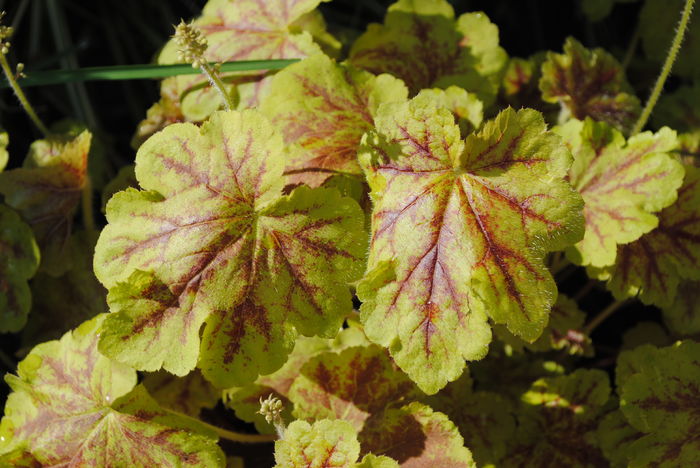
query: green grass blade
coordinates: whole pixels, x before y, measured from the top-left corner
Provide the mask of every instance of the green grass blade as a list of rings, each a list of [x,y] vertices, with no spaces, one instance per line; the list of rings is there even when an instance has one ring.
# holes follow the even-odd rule
[[[177,75],[196,74],[200,73],[199,69],[194,69],[190,64],[177,64],[173,65],[135,65],[96,67],[90,67],[73,70],[32,71],[26,71],[27,77],[17,80],[22,87],[38,86],[53,84],[62,84],[67,82],[105,80],[159,79]],[[220,72],[238,72],[262,70],[275,70],[283,68],[298,61],[298,59],[278,59],[276,60],[259,60],[227,62],[220,65]],[[9,84],[5,81],[0,84],[0,88],[7,88]]]

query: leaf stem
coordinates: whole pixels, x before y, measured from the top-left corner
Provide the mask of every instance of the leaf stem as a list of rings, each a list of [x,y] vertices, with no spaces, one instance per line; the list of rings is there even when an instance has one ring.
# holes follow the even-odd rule
[[[204,61],[200,66],[200,68],[207,77],[212,86],[218,91],[224,102],[225,110],[232,110],[236,107],[232,97],[226,90],[225,86],[221,79],[217,70],[210,64]]]
[[[589,336],[600,324],[608,318],[616,311],[623,306],[629,303],[631,299],[625,299],[623,300],[619,300],[612,303],[590,321],[582,330],[584,334]]]
[[[46,138],[51,134],[48,129],[38,116],[29,102],[23,91],[19,85],[15,76],[11,69],[4,53],[0,53],[0,65],[9,85],[13,90],[21,105],[34,124]]]
[[[582,288],[574,295],[572,299],[577,302],[587,295],[595,286],[597,283],[597,281],[592,279],[588,281],[586,285]]]
[[[692,13],[692,10],[695,0],[686,0],[684,8],[677,29],[661,71],[658,77],[647,102],[640,116],[632,130],[631,135],[638,134],[646,124],[661,94],[663,87],[668,76],[676,59]]]

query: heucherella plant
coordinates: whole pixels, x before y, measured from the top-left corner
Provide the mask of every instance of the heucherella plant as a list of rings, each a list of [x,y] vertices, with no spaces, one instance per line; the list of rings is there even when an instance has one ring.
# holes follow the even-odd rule
[[[569,38],[558,49],[509,58],[499,41],[499,27],[482,12],[460,12],[446,0],[399,0],[364,30],[340,29],[333,5],[321,0],[209,0],[194,21],[181,23],[156,57],[159,64],[186,62],[203,73],[169,76],[161,82],[159,98],[133,136],[134,160],[114,167],[111,181],[101,180],[107,157],[98,134],[74,122],[44,126],[20,87],[23,67],[9,68],[11,28],[0,25],[0,67],[42,137],[31,144],[24,160],[0,129],[0,332],[17,334],[0,343],[0,364],[18,362],[5,377],[9,393],[0,424],[0,466],[373,468],[570,467],[694,466],[700,464],[700,162],[700,95],[696,64],[679,47],[690,22],[693,0],[685,1],[669,55],[659,55],[649,17],[661,13],[659,0],[644,1],[637,35],[627,56]],[[604,21],[619,1],[581,3],[590,21]],[[657,67],[655,59],[665,61],[646,105],[636,91],[651,84],[636,74]],[[678,54],[680,85],[655,104]],[[258,69],[230,73],[223,62],[260,60]],[[278,72],[279,59],[295,59]]]

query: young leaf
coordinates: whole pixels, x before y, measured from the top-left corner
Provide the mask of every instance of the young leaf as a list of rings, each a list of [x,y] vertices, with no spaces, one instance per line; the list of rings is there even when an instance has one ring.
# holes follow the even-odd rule
[[[569,115],[580,120],[590,117],[598,121],[603,121],[623,131],[630,130],[641,110],[639,99],[632,94],[632,90],[625,78],[623,69],[613,56],[601,49],[588,50],[572,37],[565,41],[563,54],[548,53],[546,62],[542,65],[542,75],[539,84],[543,99],[548,102],[559,102]]]
[[[440,467],[471,468],[475,467],[471,452],[464,445],[464,441],[455,425],[444,414],[434,411],[424,404],[413,402],[401,408],[389,408],[382,414],[380,419],[368,424],[359,435],[363,452],[370,452],[385,455],[397,460],[402,467]]]
[[[27,281],[34,276],[39,264],[40,253],[30,227],[23,222],[16,212],[0,204],[0,333],[16,332],[24,328],[31,305],[31,294]]]
[[[506,467],[539,466],[557,466],[578,467],[605,466],[605,460],[595,438],[595,431],[604,406],[610,398],[610,387],[607,375],[603,371],[580,369],[569,375],[537,380],[523,396],[518,418],[519,423],[514,442],[502,466]]]
[[[656,135],[647,132],[636,135],[626,141],[621,133],[603,122],[595,122],[588,118],[584,122],[572,120],[554,130],[562,136],[574,155],[574,161],[569,172],[570,181],[583,197],[586,228],[583,240],[567,250],[567,255],[575,264],[602,267],[615,263],[617,245],[630,243],[658,226],[657,212],[673,203],[684,176],[683,166],[669,153],[677,147],[676,134],[671,130],[663,127]]]
[[[547,132],[541,115],[533,110],[504,111],[463,142],[451,112],[420,96],[407,103],[385,105],[375,120],[378,132],[366,135],[360,158],[366,171],[374,202],[371,246],[367,273],[358,287],[363,322],[369,339],[389,348],[396,362],[427,393],[434,393],[461,374],[465,360],[483,358],[491,336],[486,318],[505,324],[512,333],[533,342],[542,332],[557,293],[556,286],[542,259],[546,252],[562,248],[582,238],[582,199],[563,179],[572,157],[556,136]]]
[[[362,270],[366,236],[360,209],[354,201],[340,197],[336,190],[301,187],[282,197],[283,143],[267,121],[257,111],[217,112],[199,128],[191,124],[173,124],[141,145],[136,158],[136,177],[144,191],[128,190],[115,195],[106,207],[109,224],[103,231],[96,248],[95,271],[101,282],[111,290],[108,299],[112,313],[106,320],[99,348],[106,354],[142,370],[165,369],[177,375],[185,375],[198,363],[206,378],[221,387],[246,384],[279,368],[285,361],[298,332],[305,335],[333,336],[353,306],[346,282],[356,279]],[[201,350],[199,329],[206,319]]]
[[[645,435],[631,444],[629,452],[632,457],[630,466],[694,466],[700,463],[700,442],[697,436],[700,431],[700,422],[697,410],[700,405],[700,398],[697,390],[700,386],[700,344],[692,341],[682,341],[670,347],[658,349],[649,347],[637,348],[642,353],[629,352],[628,359],[634,362],[637,371],[626,378],[621,388],[621,409],[630,424]]]
[[[260,108],[282,132],[286,144],[297,147],[285,167],[291,183],[306,183],[316,187],[335,172],[361,175],[362,171],[357,161],[357,148],[364,133],[373,128],[373,117],[382,103],[395,101],[400,102],[407,99],[407,91],[403,83],[390,75],[375,76],[350,66],[336,64],[323,54],[318,54],[279,72],[274,78],[270,87],[270,93],[262,102]]]
[[[99,316],[63,336],[60,341],[51,341],[38,346],[18,365],[18,376],[8,375],[5,379],[14,392],[8,398],[0,428],[0,453],[6,453],[18,448],[24,448],[44,466],[104,466],[108,463],[115,466],[223,466],[223,454],[216,444],[216,435],[209,433],[196,422],[175,417],[163,412],[140,385],[132,391],[136,383],[136,372],[131,368],[111,361],[98,353],[97,346],[100,326],[105,316]]]
[[[233,2],[226,0],[208,0],[201,14],[192,24],[202,32],[209,45],[204,55],[205,60],[217,62],[295,58],[301,58],[322,52],[311,36],[298,25],[305,25],[313,30],[320,30],[318,20],[308,22],[307,17],[323,0],[268,0],[263,4],[256,0],[244,0]],[[221,98],[215,90],[206,86],[206,78],[197,75],[183,76],[163,85],[174,85],[178,91],[161,91],[167,94],[174,94],[181,97],[181,111],[186,119],[192,121],[202,121],[222,105]],[[233,81],[238,83],[237,91],[241,98],[240,108],[255,107],[266,92],[271,80],[262,71],[246,76],[231,77]],[[158,58],[158,64],[177,63],[177,44],[172,39],[164,47]]]
[[[389,73],[404,80],[413,96],[424,88],[456,85],[476,94],[487,106],[493,103],[507,58],[505,51],[499,46],[498,29],[483,13],[465,13],[455,21],[453,8],[444,0],[415,1],[411,0],[400,0],[389,7],[383,25],[370,24],[366,32],[356,40],[350,52],[349,62],[376,74]]]
[[[700,200],[700,169],[685,165],[686,176],[678,193],[678,198],[676,202],[659,213],[659,226],[636,241],[619,247],[615,264],[600,270],[589,269],[589,274],[607,281],[607,287],[617,299],[636,296],[644,303],[667,307],[674,301],[679,283],[684,279],[695,280],[700,279]]]
[[[304,421],[295,421],[288,426],[282,439],[275,442],[275,453],[276,467],[283,468],[354,468],[360,453],[360,445],[357,439],[357,433],[349,423],[341,420],[332,420],[324,419],[310,424]]]
[[[80,200],[81,192],[85,184],[87,172],[87,161],[91,138],[91,134],[85,131],[75,138],[67,141],[63,139],[41,140],[34,142],[23,167],[0,173],[0,193],[4,195],[7,204],[17,210],[33,229],[42,254],[41,269],[57,277],[69,269],[69,265],[65,258],[67,244],[71,232],[73,214]]]

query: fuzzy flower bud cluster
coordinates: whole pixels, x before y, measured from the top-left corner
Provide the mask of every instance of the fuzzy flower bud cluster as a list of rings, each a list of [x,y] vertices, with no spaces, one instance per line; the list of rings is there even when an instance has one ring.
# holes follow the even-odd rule
[[[271,394],[266,400],[260,399],[260,409],[258,413],[264,416],[266,421],[271,424],[275,424],[277,422],[281,420],[281,414],[283,410],[283,405],[280,399],[276,398]]]
[[[206,63],[204,54],[208,47],[206,38],[192,25],[182,21],[175,27],[175,33],[173,37],[178,47],[178,59],[183,62],[192,64],[193,68],[200,68]]]
[[[11,27],[0,24],[0,52],[4,55],[8,53],[11,44],[7,39],[13,34],[13,30]],[[0,20],[1,22],[6,13],[4,10],[0,14]]]

